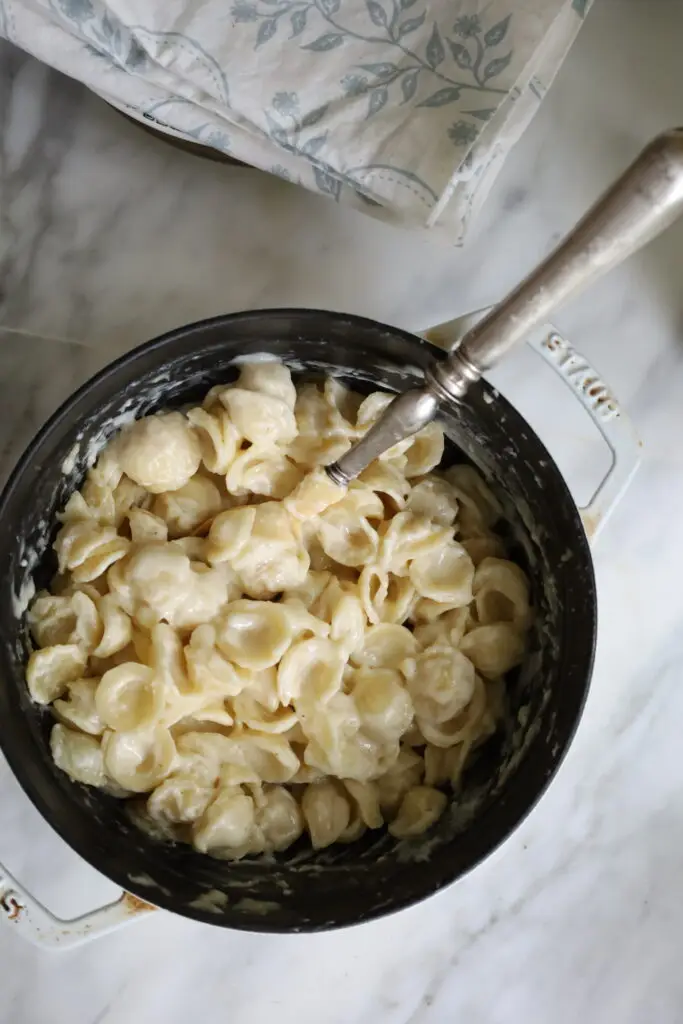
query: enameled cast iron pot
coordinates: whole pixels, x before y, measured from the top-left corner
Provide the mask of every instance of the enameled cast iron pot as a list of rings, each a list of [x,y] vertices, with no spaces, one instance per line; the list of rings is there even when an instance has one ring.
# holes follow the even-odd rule
[[[85,474],[87,456],[127,417],[198,401],[211,386],[235,379],[239,363],[264,352],[281,357],[300,377],[333,373],[356,390],[403,390],[421,384],[421,371],[440,352],[416,336],[357,317],[313,310],[270,310],[223,316],[179,329],[132,351],[90,380],[57,411],[25,452],[0,498],[0,560],[5,569],[0,595],[0,744],[13,772],[41,814],[73,849],[111,880],[145,900],[179,914],[226,927],[270,932],[315,931],[366,921],[419,901],[461,877],[508,837],[540,797],[563,759],[577,726],[589,686],[596,633],[596,597],[591,557],[579,514],[553,459],[521,416],[483,380],[473,387],[461,408],[443,412],[443,424],[452,441],[450,459],[468,458],[485,476],[505,506],[514,551],[531,579],[536,618],[526,661],[509,686],[510,712],[506,728],[489,742],[466,774],[463,790],[429,834],[399,843],[384,832],[368,832],[360,841],[314,853],[303,842],[270,861],[254,858],[232,864],[205,857],[188,847],[150,838],[130,822],[123,802],[72,781],[52,763],[49,747],[50,712],[33,705],[23,677],[31,645],[24,615],[17,618],[16,605],[34,558],[36,588],[47,587],[56,567],[50,545],[56,532],[56,515]]]

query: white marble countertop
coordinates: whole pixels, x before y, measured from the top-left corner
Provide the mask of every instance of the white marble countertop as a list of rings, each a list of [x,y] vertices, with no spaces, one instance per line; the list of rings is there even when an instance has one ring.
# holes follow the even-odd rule
[[[575,744],[546,796],[510,840],[471,875],[418,907],[363,927],[317,936],[268,937],[227,932],[160,913],[78,950],[48,955],[0,928],[1,1020],[18,1024],[119,1024],[150,1020],[296,1024],[435,1024],[463,1019],[473,1024],[676,1024],[683,1020],[683,975],[679,965],[683,918],[683,760],[680,755],[683,655],[683,457],[676,443],[683,427],[683,223],[556,316],[557,325],[592,359],[626,406],[646,446],[643,469],[602,534],[595,556],[601,609],[598,652],[591,695]],[[423,327],[494,300],[542,255],[652,134],[681,120],[683,8],[671,0],[600,0],[534,124],[513,153],[466,249],[458,251],[399,232],[248,169],[223,167],[175,151],[131,126],[80,87],[3,46],[0,61],[0,471],[5,472],[54,406],[97,367],[130,346],[180,323],[229,310],[270,305],[308,305],[349,310],[408,327]],[[0,859],[57,913],[71,916],[113,895],[114,887],[81,861],[43,823],[0,760]],[[494,376],[546,441],[580,501],[599,476],[605,454],[570,399],[522,351]]]

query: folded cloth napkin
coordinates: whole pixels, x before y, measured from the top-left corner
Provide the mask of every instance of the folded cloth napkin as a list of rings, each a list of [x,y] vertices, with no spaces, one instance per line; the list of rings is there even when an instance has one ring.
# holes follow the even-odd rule
[[[0,33],[37,57],[75,78],[130,115],[164,131],[211,146],[231,156],[397,224],[435,230],[459,245],[476,210],[481,205],[508,151],[527,126],[574,39],[591,0],[0,0]]]

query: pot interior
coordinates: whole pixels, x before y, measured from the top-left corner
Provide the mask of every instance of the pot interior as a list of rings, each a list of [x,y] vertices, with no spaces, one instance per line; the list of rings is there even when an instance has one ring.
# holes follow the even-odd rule
[[[529,575],[536,614],[527,660],[510,682],[507,724],[482,749],[465,774],[463,787],[435,827],[419,838],[397,841],[384,832],[369,832],[357,842],[314,853],[303,840],[280,855],[228,863],[201,855],[189,847],[146,835],[133,824],[123,802],[71,781],[51,760],[48,741],[52,715],[30,703],[23,675],[30,644],[25,618],[29,578],[39,589],[48,585],[56,567],[50,545],[56,532],[55,515],[84,477],[88,462],[118,427],[145,413],[197,401],[214,385],[235,379],[240,363],[265,353],[283,358],[295,375],[311,377],[333,374],[356,391],[401,390],[420,385],[425,365],[444,354],[414,336],[356,317],[316,311],[274,310],[223,317],[186,327],[131,352],[91,380],[58,411],[25,453],[0,500],[0,554],[7,570],[0,596],[0,745],[19,780],[45,818],[79,854],[121,886],[162,907],[215,924],[262,931],[309,931],[365,921],[421,899],[461,876],[504,840],[535,803],[560,763],[577,724],[589,684],[596,628],[595,592],[591,560],[580,519],[560,473],[537,437],[515,410],[484,381],[472,388],[464,406],[443,411],[450,461],[470,460],[483,474],[504,506],[513,554]]]

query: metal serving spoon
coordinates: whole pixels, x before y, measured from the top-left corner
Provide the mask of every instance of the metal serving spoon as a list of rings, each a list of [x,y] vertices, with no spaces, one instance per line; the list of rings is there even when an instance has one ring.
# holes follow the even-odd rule
[[[425,371],[425,386],[397,396],[361,441],[325,469],[330,479],[343,487],[386,449],[423,428],[436,416],[441,402],[461,402],[470,386],[558,306],[656,237],[677,218],[683,209],[683,128],[676,128],[657,136],[607,191],[598,200],[552,253],[463,337],[445,361],[436,361]]]

